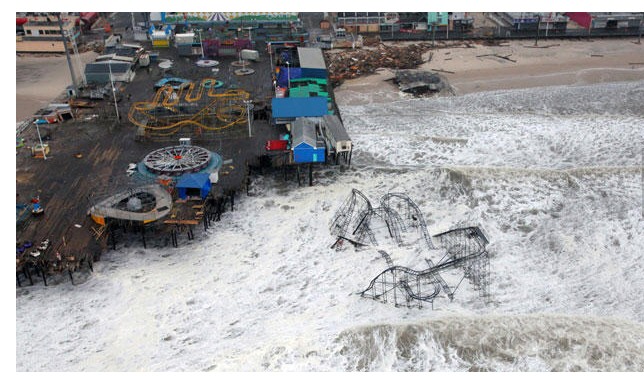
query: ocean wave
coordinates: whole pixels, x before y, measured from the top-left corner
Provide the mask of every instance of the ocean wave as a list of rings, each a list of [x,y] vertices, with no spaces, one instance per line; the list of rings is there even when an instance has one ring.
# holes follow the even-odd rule
[[[595,317],[535,314],[529,315],[495,316],[450,316],[409,324],[380,324],[364,326],[346,330],[337,337],[338,354],[343,360],[345,371],[640,371],[644,370],[644,325],[628,321],[604,317]]]

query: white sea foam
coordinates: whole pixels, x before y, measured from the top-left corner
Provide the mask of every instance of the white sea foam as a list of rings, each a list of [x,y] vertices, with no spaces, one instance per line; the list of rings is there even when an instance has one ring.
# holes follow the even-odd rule
[[[411,100],[375,106],[341,106],[343,117],[356,146],[350,169],[330,168],[315,171],[316,184],[311,188],[268,176],[254,178],[250,196],[241,198],[206,235],[197,230],[195,241],[180,238],[180,247],[144,249],[138,243],[122,245],[105,253],[92,274],[76,275],[76,287],[65,280],[49,288],[39,284],[16,289],[16,367],[18,371],[215,371],[278,370],[282,371],[409,370],[479,370],[522,371],[560,370],[643,371],[644,223],[642,212],[642,165],[644,82],[471,94],[463,97]],[[386,265],[376,248],[333,250],[328,220],[354,187],[375,199],[388,192],[406,192],[425,214],[431,235],[462,225],[481,225],[488,234],[491,270],[490,302],[486,305],[466,281],[460,286],[453,303],[443,296],[421,309],[398,308],[357,295]],[[405,266],[441,258],[441,252],[418,249],[416,244],[385,248],[394,262]]]

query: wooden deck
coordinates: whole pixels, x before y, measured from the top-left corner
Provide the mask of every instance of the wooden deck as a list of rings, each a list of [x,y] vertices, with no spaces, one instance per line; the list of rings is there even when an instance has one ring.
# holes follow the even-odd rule
[[[31,242],[36,246],[46,239],[50,239],[52,245],[33,260],[28,248],[17,260],[17,273],[26,265],[40,265],[45,273],[75,270],[86,262],[98,260],[102,252],[107,249],[107,231],[92,221],[88,214],[89,207],[100,199],[119,192],[128,186],[139,184],[125,174],[130,163],[138,163],[150,152],[162,147],[178,144],[178,140],[135,140],[137,128],[126,120],[130,103],[151,98],[154,94],[153,84],[163,76],[161,71],[154,62],[151,69],[139,68],[135,80],[124,87],[123,98],[119,103],[120,122],[116,122],[113,101],[98,101],[96,107],[78,110],[75,120],[40,127],[40,134],[49,137],[50,154],[45,159],[32,157],[29,147],[38,144],[37,128],[31,124],[21,135],[25,140],[25,147],[16,150],[16,175],[17,203],[28,204],[32,197],[38,196],[45,213],[38,217],[31,217],[21,226],[17,226],[16,243]],[[219,182],[213,188],[214,195],[225,195],[245,188],[248,163],[257,163],[258,157],[263,154],[266,140],[278,138],[280,131],[264,120],[255,119],[252,124],[252,138],[247,136],[247,124],[242,138],[215,139],[192,142],[220,154],[224,162],[219,174]],[[217,78],[224,81],[226,87],[240,88],[249,91],[253,100],[261,107],[272,97],[269,62],[262,45],[258,47],[264,61],[250,64],[256,73],[248,76],[235,76],[231,64],[235,58],[221,58]],[[174,60],[173,76],[196,80],[213,75],[210,69],[195,66],[196,57],[178,57],[174,48],[160,50],[160,57]],[[196,219],[184,219],[199,222],[203,216]]]

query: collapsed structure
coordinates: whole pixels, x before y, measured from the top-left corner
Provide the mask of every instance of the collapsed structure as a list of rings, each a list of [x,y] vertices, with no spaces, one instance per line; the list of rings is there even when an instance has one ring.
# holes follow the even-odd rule
[[[387,252],[379,250],[381,257],[385,259],[387,267],[371,280],[367,288],[361,292],[361,296],[401,305],[422,307],[423,302],[432,303],[443,291],[451,301],[460,284],[453,286],[446,282],[440,272],[451,270],[458,270],[462,272],[461,282],[466,277],[483,298],[489,296],[489,261],[486,246],[489,242],[480,227],[457,228],[430,237],[424,217],[418,206],[404,193],[389,193],[381,197],[380,206],[374,207],[369,200],[361,191],[354,189],[334,215],[330,224],[330,232],[338,238],[333,247],[341,247],[345,241],[357,246],[378,245],[378,236],[384,234],[393,240],[400,247],[415,232],[424,244],[420,248],[433,252],[441,250],[445,252],[439,262],[433,262],[429,257],[425,258],[427,268],[419,270],[405,266],[395,265]],[[377,221],[384,222],[384,228],[377,227]]]

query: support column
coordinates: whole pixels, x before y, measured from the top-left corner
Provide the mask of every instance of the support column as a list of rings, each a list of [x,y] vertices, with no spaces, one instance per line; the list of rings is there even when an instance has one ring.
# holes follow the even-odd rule
[[[300,168],[300,167],[299,163],[297,166],[296,164],[296,170],[298,186],[301,186]]]
[[[41,273],[42,273],[42,277],[44,282],[44,285],[47,286],[47,281],[46,277],[45,270],[41,268],[39,266],[36,268],[39,268]]]

